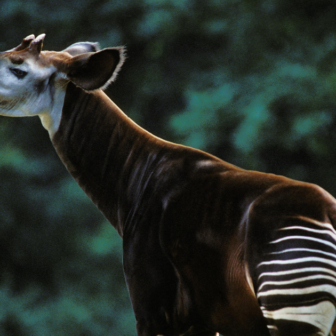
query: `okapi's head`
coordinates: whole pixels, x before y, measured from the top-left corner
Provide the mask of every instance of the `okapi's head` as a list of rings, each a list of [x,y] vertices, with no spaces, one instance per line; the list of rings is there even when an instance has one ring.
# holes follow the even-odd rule
[[[41,51],[45,34],[37,36],[31,35],[25,38],[20,45],[13,49],[0,53],[0,115],[9,116],[27,116],[40,115],[45,126],[50,130],[53,125],[47,125],[50,121],[48,117],[55,108],[61,108],[56,104],[62,104],[67,84],[71,81],[77,86],[88,91],[104,88],[114,80],[124,60],[124,49],[121,47],[99,50],[96,43],[83,42],[74,44],[61,52],[47,51]]]

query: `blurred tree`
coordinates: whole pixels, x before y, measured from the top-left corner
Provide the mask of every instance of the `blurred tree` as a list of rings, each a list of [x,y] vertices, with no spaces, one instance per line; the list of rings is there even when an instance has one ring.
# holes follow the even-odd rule
[[[43,0],[2,0],[0,4],[0,50],[7,50],[18,44],[26,35],[46,32],[45,50],[60,50],[77,41],[99,41],[102,47],[122,44],[127,46],[128,58],[117,81],[106,91],[124,111],[145,128],[163,138],[203,149],[242,167],[281,174],[319,184],[336,196],[335,114],[336,62],[336,3],[331,0],[116,0],[84,0],[75,2]],[[135,324],[122,273],[121,256],[121,240],[69,176],[58,159],[38,119],[10,119],[0,117],[0,124],[0,282],[0,334],[5,336],[46,335],[135,335]]]

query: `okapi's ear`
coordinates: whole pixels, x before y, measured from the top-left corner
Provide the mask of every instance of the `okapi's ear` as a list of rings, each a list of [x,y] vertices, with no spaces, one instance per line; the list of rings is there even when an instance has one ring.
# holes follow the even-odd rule
[[[88,91],[96,90],[100,88],[104,89],[115,79],[125,59],[125,51],[123,47],[116,47],[114,48],[109,48],[93,53],[86,53],[75,56],[71,59],[68,69],[67,75],[69,80],[73,82],[76,85]]]

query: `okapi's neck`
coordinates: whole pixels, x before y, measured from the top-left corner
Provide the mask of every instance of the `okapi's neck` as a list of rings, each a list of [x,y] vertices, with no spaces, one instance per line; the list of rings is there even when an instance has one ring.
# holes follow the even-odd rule
[[[155,168],[163,161],[170,145],[150,134],[135,124],[100,90],[88,93],[70,83],[67,88],[60,126],[52,138],[52,142],[62,160],[71,174],[86,193],[115,227],[121,236],[128,221],[132,221],[141,202],[142,209],[144,204],[153,193],[153,179],[155,179]]]

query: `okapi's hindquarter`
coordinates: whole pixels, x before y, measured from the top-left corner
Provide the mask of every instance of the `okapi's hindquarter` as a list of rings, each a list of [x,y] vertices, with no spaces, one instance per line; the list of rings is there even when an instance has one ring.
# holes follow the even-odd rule
[[[298,182],[283,186],[276,186],[269,190],[256,200],[250,210],[248,236],[248,260],[256,294],[271,335],[327,335],[335,319],[336,291],[336,232],[334,226],[336,222],[336,210],[335,201],[327,192],[316,186]]]

